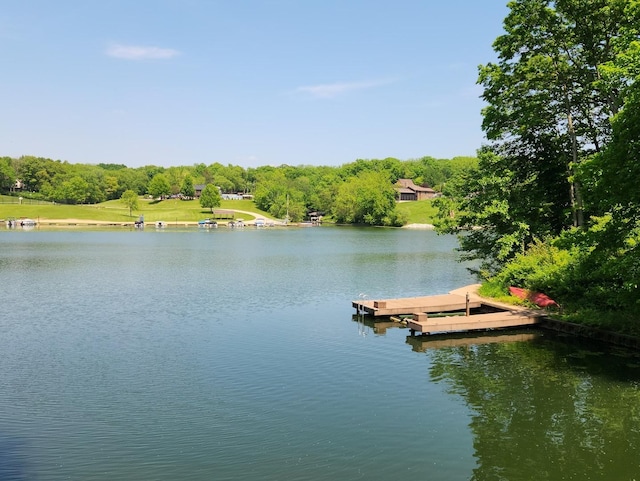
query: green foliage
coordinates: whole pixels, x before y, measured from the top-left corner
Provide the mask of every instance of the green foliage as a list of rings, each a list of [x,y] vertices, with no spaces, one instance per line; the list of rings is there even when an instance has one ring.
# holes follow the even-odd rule
[[[144,195],[147,191],[149,180],[143,168],[136,169],[127,169],[114,172],[118,182],[118,191],[124,192],[126,190],[134,190],[139,195]]]
[[[483,99],[489,104],[483,111],[483,128],[492,142],[491,149],[501,160],[492,168],[480,170],[482,177],[499,176],[502,180],[503,195],[496,191],[491,194],[494,200],[508,204],[509,223],[522,233],[524,244],[533,236],[557,235],[567,227],[585,225],[585,203],[578,170],[580,165],[606,144],[611,134],[609,118],[621,101],[620,95],[605,95],[605,87],[598,74],[598,67],[613,61],[629,47],[619,33],[630,28],[637,34],[638,18],[625,9],[625,3],[613,0],[599,0],[588,5],[578,0],[568,0],[560,2],[517,0],[509,3],[510,11],[504,22],[506,32],[493,43],[500,61],[480,67],[479,82],[484,86]],[[481,244],[477,245],[499,262],[507,261],[517,250],[508,251],[508,235],[518,237],[517,232],[504,232],[503,225],[490,223],[497,235],[486,237],[485,242],[506,241],[499,250],[492,250]],[[516,247],[520,240],[513,238],[512,246]],[[583,21],[587,14],[590,22]]]
[[[492,277],[493,288],[504,289],[511,284],[547,292],[569,304],[591,305],[606,309],[621,309],[638,303],[637,219],[640,213],[636,183],[638,177],[640,125],[636,79],[640,71],[640,45],[637,40],[640,26],[640,3],[611,0],[581,1],[513,0],[504,22],[505,32],[493,43],[499,61],[480,67],[479,80],[487,106],[483,111],[483,128],[491,143],[480,152],[478,166],[452,176],[443,189],[445,197],[434,202],[439,210],[437,228],[442,232],[458,233],[465,258],[480,259],[482,275]],[[589,215],[605,216],[589,225]]]
[[[104,192],[106,200],[110,200],[118,197],[118,194],[120,190],[120,185],[119,185],[117,177],[109,175],[104,175]]]
[[[435,199],[426,199],[428,200],[406,202],[398,203],[396,206],[396,210],[405,220],[403,224],[407,223],[411,224],[415,223],[422,224],[434,224],[438,210],[434,203]]]
[[[107,164],[103,163],[98,163],[98,167],[107,171],[111,171],[122,170],[127,168],[126,165],[122,164],[115,164],[111,163]]]
[[[155,198],[162,198],[171,194],[171,186],[166,176],[162,172],[154,175],[150,182],[148,186],[148,193]]]
[[[70,204],[74,204],[83,203],[86,199],[88,194],[89,184],[81,177],[76,176],[67,181],[63,181],[59,188],[55,191],[54,195],[57,201]]]
[[[466,259],[482,259],[482,269],[493,273],[516,255],[523,252],[536,237],[546,237],[556,235],[561,232],[567,218],[566,213],[567,201],[562,192],[551,190],[553,186],[523,172],[516,159],[497,155],[490,149],[486,148],[479,153],[479,162],[477,168],[460,172],[447,183],[443,198],[433,201],[438,209],[438,219],[435,224],[439,232],[460,234],[460,243]]]
[[[184,179],[181,188],[181,194],[188,199],[194,198],[195,194],[195,190],[192,177],[188,174]]]
[[[65,167],[58,161],[30,156],[23,156],[16,160],[16,173],[18,177],[24,184],[27,191],[39,191],[45,182],[51,182],[56,175],[64,173]]]
[[[212,184],[207,184],[201,193],[199,201],[200,205],[204,208],[210,208],[212,213],[214,208],[220,206],[222,199],[218,187]]]
[[[615,213],[596,219],[588,231],[581,233],[568,233],[559,239],[560,243],[580,246],[580,255],[575,266],[564,275],[569,279],[566,283],[566,296],[580,308],[588,307],[614,311],[637,310],[640,305],[640,222],[636,220],[622,219]]]
[[[215,175],[213,178],[213,182],[217,187],[221,189],[222,192],[227,193],[233,192],[235,191],[233,182],[221,175]]]
[[[137,193],[132,190],[128,190],[123,193],[121,197],[121,201],[129,210],[129,216],[131,216],[132,212],[138,210],[139,206]]]
[[[557,247],[552,244],[538,241],[532,244],[523,254],[519,254],[496,275],[492,279],[492,283],[500,287],[504,294],[508,293],[508,286],[516,286],[535,291],[540,291],[552,296],[565,294],[566,290],[564,286],[567,282],[567,274],[576,262],[576,254]]]
[[[12,165],[12,159],[9,157],[0,157],[0,192],[4,191],[8,191],[14,184],[17,179],[15,171]]]
[[[395,208],[395,192],[388,176],[382,172],[363,172],[357,177],[352,177],[340,186],[335,202],[332,214],[335,220],[340,223],[350,223],[374,225],[395,225],[399,220]]]
[[[322,166],[266,166],[244,169],[238,166],[215,163],[208,166],[202,163],[191,166],[161,167],[152,165],[136,168],[128,168],[121,164],[104,163],[96,165],[74,164],[43,158],[26,156],[18,159],[6,158],[0,161],[0,190],[4,178],[6,190],[17,179],[24,180],[26,188],[23,194],[33,198],[54,200],[58,202],[95,204],[108,200],[120,199],[125,191],[130,190],[141,196],[147,194],[162,199],[172,194],[182,193],[187,198],[192,198],[190,184],[200,183],[217,185],[224,192],[239,192],[252,193],[259,208],[277,218],[288,218],[293,221],[303,221],[310,212],[320,212],[328,218],[354,219],[353,222],[380,225],[402,225],[414,217],[416,222],[425,223],[425,214],[415,213],[408,206],[397,209],[391,199],[393,183],[399,178],[411,178],[417,183],[444,187],[452,176],[458,175],[477,163],[477,159],[460,157],[449,160],[426,157],[416,160],[402,161],[395,158],[360,160],[338,167]],[[366,188],[356,178],[379,173],[380,192],[375,193],[376,187],[370,186]],[[357,205],[350,207],[348,203],[349,195],[343,185],[348,182],[358,191]]]
[[[234,192],[247,192],[247,187],[246,174],[245,170],[238,166],[229,165],[225,166],[219,163],[214,163],[208,167],[205,177],[209,177],[210,180],[206,183],[213,182],[225,193]]]

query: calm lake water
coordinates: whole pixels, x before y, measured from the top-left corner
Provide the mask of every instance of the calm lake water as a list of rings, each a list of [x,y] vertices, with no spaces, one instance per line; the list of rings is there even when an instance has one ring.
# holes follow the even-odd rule
[[[359,321],[350,303],[361,295],[371,298],[439,294],[475,281],[456,259],[454,238],[423,231],[321,227],[301,229],[188,230],[102,231],[62,230],[0,231],[1,314],[0,319],[0,480],[531,480],[628,480],[640,478],[640,359],[625,351],[595,346],[546,332],[522,331],[503,337],[480,337],[474,340],[410,338],[407,329]]]

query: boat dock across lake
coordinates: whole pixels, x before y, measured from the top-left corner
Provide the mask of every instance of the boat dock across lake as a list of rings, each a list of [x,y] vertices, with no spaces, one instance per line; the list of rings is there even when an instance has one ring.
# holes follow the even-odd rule
[[[540,322],[546,315],[546,310],[534,309],[499,302],[479,296],[477,292],[479,283],[452,291],[447,294],[430,296],[393,299],[371,300],[364,299],[353,301],[352,304],[359,314],[380,317],[407,316],[399,319],[406,323],[412,334],[419,332],[424,334],[480,330],[527,326]]]

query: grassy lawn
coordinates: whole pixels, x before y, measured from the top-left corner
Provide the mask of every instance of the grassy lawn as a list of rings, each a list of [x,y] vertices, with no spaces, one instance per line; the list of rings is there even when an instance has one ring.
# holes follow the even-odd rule
[[[0,219],[25,217],[43,221],[51,219],[74,219],[124,223],[136,221],[139,215],[143,214],[146,222],[164,221],[169,222],[195,222],[212,216],[210,209],[203,209],[197,200],[186,201],[180,200],[172,200],[156,201],[139,198],[139,210],[129,215],[129,211],[118,199],[94,205],[33,204],[26,203],[20,204],[4,202],[16,202],[15,198],[0,196]],[[269,214],[259,210],[251,200],[223,200],[221,206],[215,210],[238,210],[252,212],[256,214],[236,213],[235,217],[249,221],[258,216],[272,218]]]
[[[408,224],[418,223],[419,224],[432,224],[438,210],[432,205],[432,200],[423,200],[421,201],[417,201],[401,202],[397,204],[398,211],[406,214]]]

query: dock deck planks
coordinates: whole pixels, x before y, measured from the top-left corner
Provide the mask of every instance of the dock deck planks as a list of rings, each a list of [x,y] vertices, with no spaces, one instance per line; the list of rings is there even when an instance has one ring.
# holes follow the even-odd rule
[[[545,312],[532,310],[512,310],[507,311],[482,314],[478,314],[467,316],[449,316],[434,318],[421,318],[424,316],[414,316],[414,319],[409,319],[406,326],[413,331],[424,333],[447,332],[465,331],[491,329],[526,326],[536,324],[540,322],[541,318],[545,316]]]
[[[455,294],[440,295],[379,300],[371,300],[353,301],[352,306],[369,315],[380,316],[406,315],[416,312],[425,312],[430,313],[466,310],[466,296]],[[470,297],[469,308],[476,308],[481,306],[481,300],[476,296]]]

